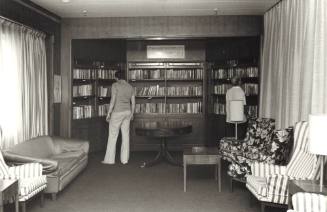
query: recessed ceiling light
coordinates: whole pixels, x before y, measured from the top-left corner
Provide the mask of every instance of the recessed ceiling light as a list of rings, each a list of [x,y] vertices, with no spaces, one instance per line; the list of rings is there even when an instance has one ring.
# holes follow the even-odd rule
[[[71,1],[69,0],[62,0],[63,3],[69,3]]]
[[[87,16],[87,12],[89,12],[87,10],[83,10],[82,12],[84,16]]]

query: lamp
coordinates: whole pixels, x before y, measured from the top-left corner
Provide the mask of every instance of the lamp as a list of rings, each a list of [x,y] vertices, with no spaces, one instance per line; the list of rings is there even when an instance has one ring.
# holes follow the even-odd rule
[[[237,140],[238,136],[238,132],[237,127],[238,123],[243,123],[244,121],[244,104],[243,100],[234,100],[230,101],[230,122],[235,124],[235,137]]]
[[[314,154],[320,155],[321,165],[320,186],[321,191],[322,191],[323,185],[323,176],[324,160],[324,156],[327,155],[327,114],[321,114],[319,115],[309,115],[309,151]]]

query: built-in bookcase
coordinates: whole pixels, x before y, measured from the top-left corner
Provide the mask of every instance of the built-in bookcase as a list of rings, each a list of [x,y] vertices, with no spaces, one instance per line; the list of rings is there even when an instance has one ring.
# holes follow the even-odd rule
[[[260,86],[259,51],[260,53],[260,37],[236,37],[234,38],[220,38],[208,40],[207,43],[206,53],[208,77],[208,116],[210,139],[212,145],[217,145],[222,137],[230,136],[234,136],[234,125],[232,124],[226,123],[226,93],[228,89],[232,87],[231,80],[234,76],[238,76],[242,82],[242,88],[245,92],[246,100],[245,112],[248,117],[258,117]],[[240,137],[245,136],[246,127],[246,123],[239,125],[239,133]]]
[[[136,99],[136,104],[135,113],[139,115],[146,114],[168,114],[203,114],[204,96],[204,66],[203,62],[133,62],[128,64],[128,81],[135,87]]]
[[[106,116],[108,110],[111,97],[111,86],[114,81],[114,76],[115,72],[125,72],[125,64],[121,63],[111,63],[103,61],[84,61],[79,59],[75,59],[73,71],[72,76],[73,76],[72,91],[72,118],[73,120],[93,118],[96,117],[102,117]]]
[[[104,151],[107,141],[108,135],[108,124],[105,119],[111,98],[111,86],[114,82],[114,73],[118,71],[123,73],[124,77],[126,70],[126,41],[121,39],[74,39],[72,42],[71,93],[71,103],[70,107],[71,113],[71,137],[88,140],[90,143],[90,152]]]
[[[224,64],[213,64],[211,71],[212,87],[213,109],[212,113],[219,115],[226,115],[226,102],[225,102],[227,90],[232,87],[231,83],[231,79],[235,76],[239,77],[242,82],[241,86],[245,93],[247,105],[245,107],[245,114],[249,117],[258,117],[258,109],[259,79],[259,71],[258,66],[255,61],[248,63],[238,64],[242,61],[234,60],[229,60]]]

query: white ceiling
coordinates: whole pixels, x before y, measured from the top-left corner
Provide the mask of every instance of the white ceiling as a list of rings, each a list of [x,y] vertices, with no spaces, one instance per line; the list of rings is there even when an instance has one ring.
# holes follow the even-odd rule
[[[71,0],[67,3],[63,3],[62,0],[31,0],[31,1],[48,10],[64,18],[79,17],[126,17],[149,16],[196,16],[219,15],[261,15],[280,0]],[[83,13],[84,9],[88,12]]]

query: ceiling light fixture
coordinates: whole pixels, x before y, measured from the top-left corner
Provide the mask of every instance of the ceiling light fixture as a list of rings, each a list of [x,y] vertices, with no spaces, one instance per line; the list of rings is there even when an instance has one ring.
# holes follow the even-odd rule
[[[69,0],[62,0],[63,3],[69,3],[71,1]]]
[[[87,12],[89,12],[87,10],[83,10],[83,12],[82,10],[83,16],[87,16]]]

